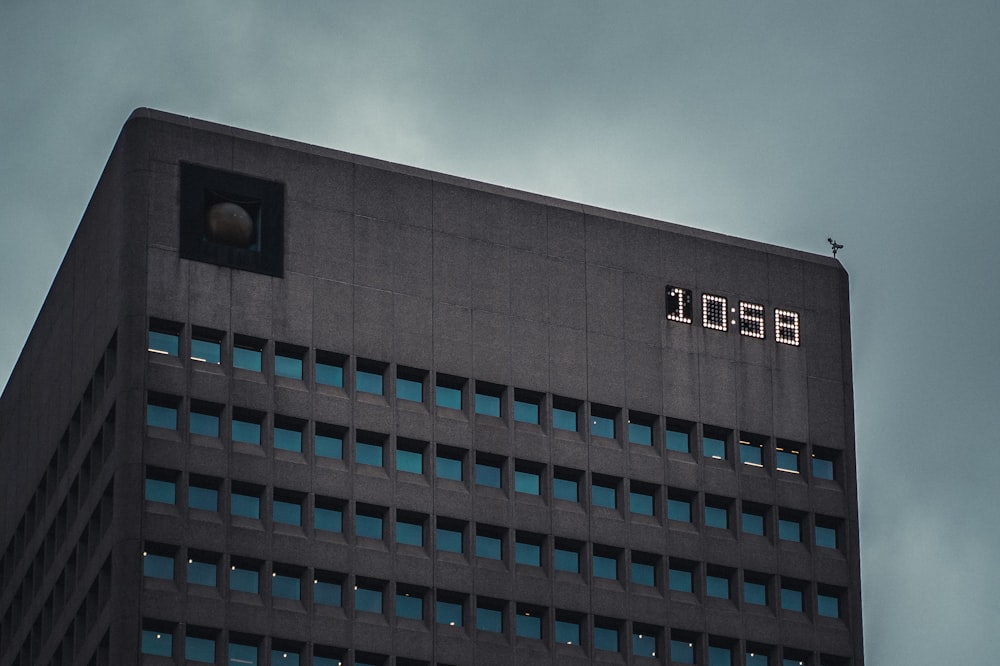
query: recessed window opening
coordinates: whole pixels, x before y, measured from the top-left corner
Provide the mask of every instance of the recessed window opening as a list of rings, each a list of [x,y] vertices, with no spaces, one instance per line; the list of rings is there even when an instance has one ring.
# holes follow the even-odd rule
[[[480,381],[475,381],[475,412],[480,415],[496,417],[498,418],[502,416],[502,412],[503,398],[505,390],[503,386]]]
[[[521,389],[514,389],[514,421],[536,425],[540,424],[540,407],[542,399],[541,394]]]

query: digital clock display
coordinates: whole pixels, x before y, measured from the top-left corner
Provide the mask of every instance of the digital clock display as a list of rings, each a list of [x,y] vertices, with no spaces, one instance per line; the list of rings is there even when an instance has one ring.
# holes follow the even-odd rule
[[[766,311],[764,305],[740,300],[737,307],[730,308],[727,297],[714,294],[704,293],[701,297],[701,320],[703,328],[726,332],[732,326],[743,336],[760,339],[766,339]],[[693,294],[691,289],[668,285],[666,289],[666,319],[687,324],[693,324]],[[796,346],[801,344],[800,314],[791,310],[775,308],[774,313],[774,338],[777,343]]]

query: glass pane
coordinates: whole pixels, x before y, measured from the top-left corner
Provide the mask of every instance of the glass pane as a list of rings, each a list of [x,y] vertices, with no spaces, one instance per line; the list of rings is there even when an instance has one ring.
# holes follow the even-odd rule
[[[579,494],[578,483],[576,479],[571,479],[555,477],[553,480],[553,497],[557,499],[573,502],[579,502]]]
[[[314,603],[330,606],[338,607],[342,607],[342,587],[340,583],[316,579],[314,582],[313,595]]]
[[[693,592],[693,575],[692,571],[681,569],[670,569],[669,576],[669,589],[681,592]]]
[[[436,458],[436,475],[440,478],[462,481],[462,460],[446,456],[438,455]]]
[[[636,656],[645,657],[656,657],[656,638],[654,635],[635,633],[633,636],[633,652]]]
[[[272,666],[299,666],[300,662],[300,656],[297,651],[273,649],[271,661]]]
[[[502,542],[500,538],[486,535],[476,535],[476,556],[487,559],[502,560]]]
[[[381,373],[375,372],[365,371],[360,369],[356,371],[356,391],[379,395],[383,395],[383,377]]]
[[[419,595],[404,593],[396,595],[396,615],[400,617],[418,620],[423,620],[423,600]]]
[[[459,553],[463,553],[462,540],[462,535],[461,531],[443,528],[437,528],[437,549],[443,551]]]
[[[819,615],[827,617],[837,618],[840,616],[839,601],[838,597],[821,594],[817,594],[817,610]]]
[[[569,644],[580,645],[580,624],[576,621],[561,620],[557,619],[555,623],[555,642],[562,644]]]
[[[617,629],[598,626],[594,626],[594,647],[599,650],[617,652],[619,648],[618,632]]]
[[[215,438],[219,437],[219,427],[220,419],[218,415],[193,411],[190,414],[189,424],[191,433]]]
[[[476,626],[478,630],[497,633],[502,633],[503,629],[503,613],[500,609],[478,607],[476,613]]]
[[[691,503],[687,500],[673,498],[669,498],[667,503],[668,519],[673,520],[690,523],[692,520],[691,507]]]
[[[633,561],[631,565],[631,574],[632,582],[636,584],[650,587],[655,586],[655,566],[652,564]]]
[[[423,474],[423,457],[422,452],[399,449],[396,456],[397,466],[397,470],[417,474]]]
[[[537,639],[541,639],[541,617],[536,614],[527,615],[529,614],[519,612],[516,617],[515,631],[517,636],[521,637]]]
[[[629,441],[634,444],[648,446],[652,446],[652,430],[651,426],[639,423],[632,422],[628,424]]]
[[[256,445],[260,445],[261,433],[261,426],[259,422],[248,421],[234,418],[232,425],[232,437],[233,441],[241,442]]]
[[[314,441],[316,456],[337,459],[343,459],[343,441],[342,437],[322,434],[316,434]]]
[[[797,451],[785,450],[778,449],[776,452],[776,465],[778,470],[797,473],[799,472],[799,455]]]
[[[745,512],[742,515],[742,528],[744,533],[749,534],[759,535],[763,536],[765,533],[765,527],[764,516],[762,515]]]
[[[149,331],[148,351],[173,356],[178,356],[179,336],[175,334],[153,331]]]
[[[475,409],[476,413],[496,417],[500,417],[501,402],[499,396],[477,393],[475,397]]]
[[[591,415],[591,435],[598,437],[611,438],[615,438],[615,423],[613,418]]]
[[[297,526],[301,526],[302,522],[302,508],[301,504],[293,501],[273,500],[273,517],[275,522]]]
[[[189,508],[210,511],[214,512],[218,510],[218,490],[215,488],[190,485],[188,493],[188,502]]]
[[[436,619],[439,624],[445,624],[459,627],[463,626],[463,608],[461,603],[442,600],[439,599],[436,603]]]
[[[221,364],[221,346],[219,342],[215,341],[199,339],[192,339],[191,346],[191,356],[192,360],[200,361],[215,364]]]
[[[436,388],[436,403],[438,407],[448,408],[458,410],[462,410],[462,393],[461,389],[439,385]]]
[[[212,587],[216,586],[217,582],[217,566],[215,562],[209,562],[190,559],[187,568],[187,575],[188,583]]]
[[[315,368],[317,384],[326,385],[336,387],[343,387],[343,366],[317,362]]]
[[[801,542],[801,525],[798,520],[788,519],[779,519],[779,539],[797,542]]]
[[[167,429],[176,430],[177,426],[177,408],[171,407],[151,403],[147,405],[147,417],[146,422],[149,426]]]
[[[313,666],[342,666],[342,660],[332,657],[314,655],[313,660]]]
[[[800,612],[803,610],[803,594],[801,590],[782,587],[781,590],[781,606],[783,609]]]
[[[514,421],[535,424],[539,424],[539,405],[536,403],[522,401],[514,399]]]
[[[703,438],[704,456],[719,459],[726,459],[726,445],[725,440],[707,436]]]
[[[235,566],[230,570],[230,585],[231,589],[255,594],[259,592],[259,576],[258,571]]]
[[[709,646],[709,666],[732,666],[732,656],[731,649],[727,647],[715,646]]]
[[[272,575],[272,596],[276,597],[296,600],[300,599],[301,593],[301,582],[298,577],[276,573]]]
[[[613,579],[617,579],[617,562],[615,558],[601,555],[593,555],[593,573],[595,577]]]
[[[630,492],[630,511],[633,513],[650,516],[654,515],[654,500],[652,495],[640,492]]]
[[[383,519],[379,516],[356,514],[356,536],[382,540]]]
[[[835,528],[817,525],[815,531],[816,545],[822,547],[835,549],[838,547],[837,540],[837,532]]]
[[[592,487],[592,505],[612,508],[616,508],[616,497],[615,488],[602,485],[594,484]]]
[[[820,457],[821,456],[813,456],[813,476],[818,479],[834,480],[834,464],[832,460]]]
[[[193,636],[185,636],[185,660],[206,663],[215,663],[215,640],[210,638],[205,638]]]
[[[231,498],[231,513],[236,516],[240,516],[257,519],[260,519],[260,498],[257,496],[244,494],[233,492]]]
[[[541,559],[541,544],[518,541],[515,545],[515,555],[516,563],[536,567],[541,566],[540,557]]]
[[[298,430],[279,427],[274,427],[274,445],[275,449],[285,450],[297,452],[302,452],[302,432]]]
[[[573,573],[580,573],[580,556],[578,551],[568,549],[554,548],[554,565],[556,570],[565,571]]]
[[[142,644],[141,649],[143,654],[168,657],[172,656],[172,634],[166,632],[162,632],[151,630],[142,630]]]
[[[262,355],[261,350],[251,348],[236,346],[233,351],[233,361],[234,367],[256,372],[261,372],[262,366]]]
[[[740,447],[741,463],[759,467],[763,465],[762,448],[756,445],[743,442],[741,442]]]
[[[316,507],[314,511],[314,519],[316,529],[339,533],[342,532],[342,510],[319,507]]]
[[[381,614],[382,612],[382,590],[375,589],[358,586],[355,590],[355,610]]]
[[[398,399],[416,402],[423,402],[423,385],[421,381],[397,377],[396,386]]]
[[[540,478],[538,474],[532,472],[515,470],[515,491],[521,493],[536,495],[540,495]]]
[[[249,645],[231,642],[229,645],[229,660],[228,664],[231,666],[258,666],[258,649],[256,645]]]
[[[146,553],[143,559],[143,576],[168,580],[173,580],[174,566],[174,561],[172,556]]]
[[[494,465],[483,463],[476,463],[476,484],[484,486],[497,488],[501,488],[501,471],[500,467]]]
[[[744,586],[744,602],[757,605],[767,605],[767,591],[766,584],[758,582],[749,581],[745,581]]]
[[[396,537],[398,543],[416,546],[423,546],[423,526],[419,523],[413,523],[402,521],[398,521],[396,525]]]
[[[303,374],[303,363],[301,358],[283,355],[275,353],[275,376],[286,377],[296,379],[302,379]]]
[[[355,452],[356,462],[359,464],[379,467],[383,467],[383,450],[381,444],[375,444],[358,441],[355,446]]]
[[[706,591],[709,596],[720,598],[728,599],[730,595],[729,584],[729,579],[725,577],[709,575],[706,578]]]
[[[553,427],[558,429],[577,432],[577,415],[575,410],[571,410],[553,407],[552,411]]]
[[[169,504],[175,504],[176,500],[176,484],[172,481],[147,478],[145,481],[145,498],[150,501],[159,502]]]
[[[726,529],[728,526],[728,512],[726,508],[711,506],[705,506],[705,522],[706,526]]]
[[[668,429],[666,432],[666,446],[668,450],[682,452],[686,453],[690,452],[690,445],[688,432]]]
[[[671,658],[673,662],[684,664],[694,664],[694,644],[690,642],[681,640],[671,640]]]

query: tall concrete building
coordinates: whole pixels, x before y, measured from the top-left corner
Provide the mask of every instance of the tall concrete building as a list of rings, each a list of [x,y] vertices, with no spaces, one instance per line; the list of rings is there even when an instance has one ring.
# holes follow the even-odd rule
[[[698,664],[712,666],[863,665],[848,280],[836,260],[590,207],[142,109],[127,121],[0,402],[0,554],[0,665],[217,663],[235,665]]]

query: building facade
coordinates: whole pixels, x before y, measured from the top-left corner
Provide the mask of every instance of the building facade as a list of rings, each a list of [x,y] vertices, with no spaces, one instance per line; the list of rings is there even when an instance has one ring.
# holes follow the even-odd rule
[[[3,468],[0,472],[0,665],[237,663],[281,665],[652,664],[861,666],[863,657],[848,281],[838,261],[827,258],[409,168],[140,108],[127,122],[0,402]]]

